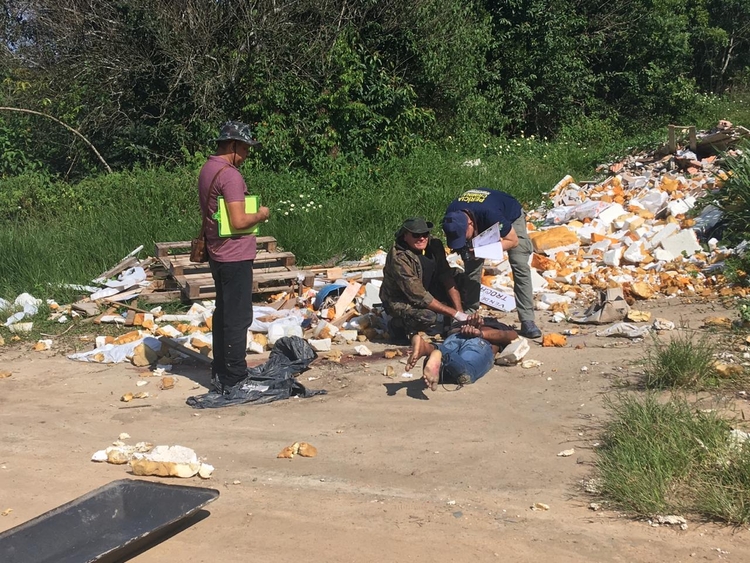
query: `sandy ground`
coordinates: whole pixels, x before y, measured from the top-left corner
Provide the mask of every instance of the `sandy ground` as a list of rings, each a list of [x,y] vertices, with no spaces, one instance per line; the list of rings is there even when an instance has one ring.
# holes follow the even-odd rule
[[[127,365],[104,366],[67,361],[64,350],[31,353],[28,344],[0,347],[0,368],[14,372],[12,377],[0,380],[0,510],[13,509],[0,519],[1,532],[111,481],[129,477],[126,466],[92,463],[89,457],[127,431],[133,440],[190,446],[217,468],[212,478],[167,481],[219,489],[221,498],[207,507],[211,515],[132,559],[140,563],[169,561],[194,562],[286,561],[331,562],[400,561],[538,561],[545,557],[563,561],[750,561],[750,532],[691,520],[688,531],[648,525],[609,511],[594,512],[587,507],[595,498],[583,491],[581,481],[593,474],[594,446],[606,415],[602,398],[636,376],[646,343],[594,336],[595,327],[586,326],[560,350],[534,344],[527,358],[540,360],[544,365],[531,369],[496,367],[479,382],[456,391],[446,388],[424,392],[422,382],[400,378],[405,357],[385,361],[379,344],[372,359],[347,359],[340,365],[320,361],[299,379],[311,388],[326,388],[328,395],[261,405],[197,411],[184,404],[188,396],[203,392],[209,380],[206,370],[194,365],[174,366],[180,380],[173,390],[159,391],[154,380],[139,389],[135,384],[143,370]],[[705,316],[736,314],[713,304],[687,304],[670,299],[638,307],[678,323],[683,319],[696,328]],[[277,452],[294,441],[306,441],[319,448],[317,458],[276,459]],[[123,392],[150,391],[149,399],[125,403],[118,401]],[[382,376],[386,365],[395,366],[396,379]],[[549,504],[549,511],[530,510],[534,502]],[[574,327],[540,323],[545,331]],[[557,457],[559,451],[575,447],[572,457]]]

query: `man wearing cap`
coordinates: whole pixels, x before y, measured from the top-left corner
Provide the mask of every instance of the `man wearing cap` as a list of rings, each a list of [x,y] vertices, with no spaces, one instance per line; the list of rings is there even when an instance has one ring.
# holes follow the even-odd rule
[[[460,296],[455,284],[452,271],[446,260],[445,250],[441,241],[432,237],[430,233],[434,225],[422,218],[410,218],[405,220],[396,235],[396,240],[387,257],[383,272],[384,278],[379,294],[385,310],[391,317],[388,330],[395,339],[408,338],[421,331],[431,335],[442,333],[445,327],[445,320],[456,319],[464,322],[468,317],[463,312]]]
[[[499,224],[502,247],[507,253],[513,275],[515,297],[519,320],[521,324],[519,334],[528,338],[540,338],[542,333],[534,321],[533,291],[529,261],[533,248],[527,232],[525,214],[520,203],[514,197],[504,192],[483,187],[466,191],[449,205],[442,223],[448,246],[452,250],[461,252],[464,262],[465,271],[457,280],[460,287],[464,306],[468,310],[476,310],[479,305],[483,259],[474,257],[470,242],[478,235],[495,224]]]
[[[250,147],[259,144],[252,136],[249,125],[236,121],[229,121],[223,126],[217,139],[217,150],[202,167],[198,180],[198,184],[201,212],[205,222],[205,235],[210,267],[215,286],[216,297],[212,328],[213,342],[212,383],[220,393],[247,378],[246,347],[247,332],[253,320],[252,300],[253,262],[256,256],[256,240],[253,234],[236,235],[225,238],[219,238],[218,224],[214,216],[218,208],[218,196],[223,196],[232,228],[238,230],[248,230],[269,217],[269,209],[261,206],[256,213],[245,213],[245,197],[248,193],[246,184],[238,168],[247,157]]]

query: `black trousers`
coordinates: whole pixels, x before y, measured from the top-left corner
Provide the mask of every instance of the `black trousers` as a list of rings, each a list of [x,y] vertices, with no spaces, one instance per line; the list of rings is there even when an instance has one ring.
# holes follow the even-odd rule
[[[232,386],[246,378],[247,374],[246,349],[247,345],[247,333],[253,319],[252,297],[253,269],[253,261],[229,262],[216,262],[210,258],[209,262],[216,291],[216,306],[213,317],[213,352],[212,375],[217,377],[224,387]]]

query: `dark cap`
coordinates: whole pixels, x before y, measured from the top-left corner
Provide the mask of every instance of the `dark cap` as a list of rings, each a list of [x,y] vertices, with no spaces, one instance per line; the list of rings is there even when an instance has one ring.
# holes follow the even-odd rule
[[[427,221],[424,218],[418,217],[416,218],[408,218],[403,222],[402,229],[410,232],[415,234],[429,232],[434,228],[434,223]]]
[[[447,245],[450,249],[455,250],[465,247],[467,243],[466,234],[468,226],[468,216],[463,211],[453,211],[446,214],[442,221],[442,226],[446,236]]]
[[[242,142],[250,146],[259,144],[259,142],[252,137],[250,126],[244,123],[237,121],[227,121],[222,127],[219,136],[214,140],[217,142],[232,140]]]

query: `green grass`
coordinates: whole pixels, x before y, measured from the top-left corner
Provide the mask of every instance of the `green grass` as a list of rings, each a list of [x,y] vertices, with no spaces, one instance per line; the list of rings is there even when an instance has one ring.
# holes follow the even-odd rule
[[[623,395],[607,402],[612,418],[605,428],[603,444],[597,451],[597,467],[601,476],[600,493],[617,507],[636,515],[648,517],[670,514],[689,516],[694,514],[736,524],[747,524],[750,519],[750,447],[732,444],[729,438],[730,425],[714,411],[697,411],[683,398],[674,398],[661,403],[653,393],[642,397]]]
[[[716,386],[720,381],[714,368],[716,347],[710,335],[703,335],[699,337],[693,332],[686,330],[678,330],[665,341],[663,337],[653,336],[652,345],[648,348],[644,364],[645,386],[650,389],[668,389],[677,388],[700,389]]]
[[[596,165],[666,141],[666,126],[625,137],[617,124],[593,120],[567,129],[555,141],[520,137],[515,139],[491,138],[471,141],[452,139],[418,148],[410,156],[379,162],[358,161],[342,157],[331,163],[328,170],[314,174],[297,171],[271,171],[247,166],[242,170],[249,186],[273,212],[270,221],[261,227],[261,233],[275,236],[281,246],[295,254],[300,265],[318,264],[339,255],[354,260],[379,248],[388,249],[403,218],[420,215],[438,224],[448,203],[464,190],[481,186],[507,190],[531,208],[544,201],[544,195],[567,173],[580,181],[596,177]],[[196,156],[192,165],[176,169],[142,169],[92,177],[73,185],[32,173],[20,177],[0,179],[0,245],[4,253],[0,265],[0,297],[13,298],[22,291],[67,302],[74,292],[51,289],[49,283],[87,283],[141,244],[145,247],[140,257],[152,254],[154,242],[191,239],[200,228],[196,189],[197,167],[203,159]],[[700,127],[712,126],[720,116],[750,123],[749,100],[708,99],[700,108]],[[480,166],[463,166],[464,161],[481,159]]]

